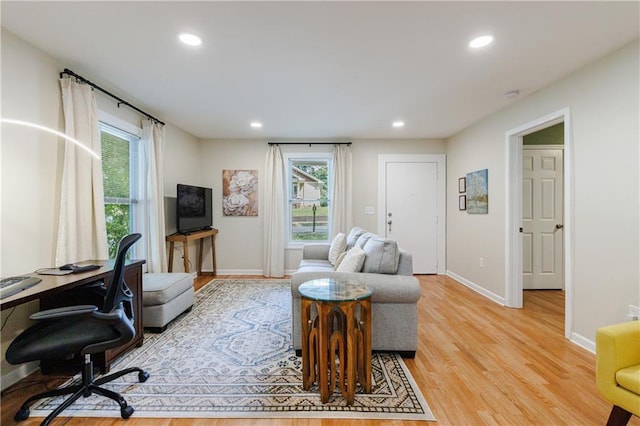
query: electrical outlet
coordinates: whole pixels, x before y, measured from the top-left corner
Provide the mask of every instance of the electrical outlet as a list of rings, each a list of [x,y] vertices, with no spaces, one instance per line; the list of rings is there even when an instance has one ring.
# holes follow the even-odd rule
[[[632,305],[630,305],[629,304],[627,317],[632,320],[638,320],[640,317],[640,307]]]

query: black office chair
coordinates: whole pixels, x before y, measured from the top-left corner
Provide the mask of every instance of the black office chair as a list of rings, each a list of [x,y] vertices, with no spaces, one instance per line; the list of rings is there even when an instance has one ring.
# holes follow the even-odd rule
[[[90,305],[71,306],[38,312],[29,317],[39,322],[20,334],[7,349],[6,359],[12,365],[39,360],[55,361],[60,360],[67,360],[74,357],[83,357],[82,383],[40,393],[27,399],[13,418],[17,421],[26,420],[29,416],[29,407],[32,402],[43,398],[73,394],[45,418],[41,424],[46,425],[65,409],[82,396],[87,397],[94,393],[113,399],[120,405],[121,417],[126,420],[135,411],[120,394],[99,386],[129,373],[137,372],[139,382],[145,382],[150,375],[138,367],[129,368],[94,380],[92,354],[121,346],[135,337],[133,321],[132,293],[124,281],[125,258],[128,250],[142,235],[132,234],[122,238],[119,244],[111,282],[107,288],[102,308]]]

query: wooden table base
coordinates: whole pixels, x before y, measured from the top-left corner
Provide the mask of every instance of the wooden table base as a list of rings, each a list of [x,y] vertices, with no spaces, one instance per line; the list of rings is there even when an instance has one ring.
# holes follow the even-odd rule
[[[326,403],[338,385],[349,406],[354,404],[356,385],[358,382],[363,388],[365,393],[371,393],[371,305],[370,298],[357,301],[331,302],[316,301],[301,297],[303,389],[309,390],[314,383],[318,383],[322,403]]]

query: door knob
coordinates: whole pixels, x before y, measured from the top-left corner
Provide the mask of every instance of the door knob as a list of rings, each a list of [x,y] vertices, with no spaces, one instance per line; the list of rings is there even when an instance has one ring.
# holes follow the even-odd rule
[[[563,224],[556,224],[555,227],[555,229],[559,230],[563,228]]]
[[[388,231],[391,232],[391,228],[392,220],[388,220],[387,222],[388,226],[389,226]]]

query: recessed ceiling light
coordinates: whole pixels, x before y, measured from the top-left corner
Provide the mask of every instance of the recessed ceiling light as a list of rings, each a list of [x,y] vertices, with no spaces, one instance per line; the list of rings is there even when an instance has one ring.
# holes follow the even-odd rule
[[[393,127],[395,128],[399,128],[404,127],[405,124],[404,121],[394,121],[392,124]]]
[[[253,121],[255,122],[251,122],[250,125],[253,128],[262,128],[262,124],[261,122]]]
[[[472,39],[468,46],[475,49],[479,48],[484,47],[492,43],[494,39],[495,38],[491,35],[486,35],[478,37]]]
[[[183,43],[189,46],[198,46],[202,44],[202,39],[198,36],[194,34],[190,33],[182,33],[178,35],[179,40]]]

